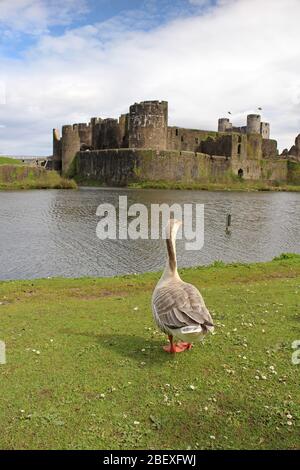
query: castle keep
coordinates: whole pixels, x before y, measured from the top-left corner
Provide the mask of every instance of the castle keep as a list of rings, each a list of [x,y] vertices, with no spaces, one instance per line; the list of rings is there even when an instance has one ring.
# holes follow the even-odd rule
[[[130,106],[129,112],[116,119],[91,118],[90,122],[63,126],[61,138],[57,129],[53,129],[53,152],[52,167],[67,174],[112,185],[125,185],[131,182],[147,180],[148,181],[179,181],[184,182],[221,181],[230,176],[254,180],[287,181],[289,177],[289,160],[300,161],[300,136],[290,151],[286,150],[279,157],[276,140],[270,139],[270,123],[261,122],[261,116],[257,114],[248,114],[246,126],[235,127],[228,118],[219,118],[218,123],[218,131],[211,131],[168,126],[168,103],[164,101],[144,101]]]

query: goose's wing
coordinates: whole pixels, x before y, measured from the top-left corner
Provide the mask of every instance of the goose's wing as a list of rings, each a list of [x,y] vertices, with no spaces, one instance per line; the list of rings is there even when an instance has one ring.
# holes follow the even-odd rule
[[[209,312],[200,293],[193,285],[182,282],[172,282],[160,287],[154,292],[153,303],[159,321],[165,326],[171,329],[175,329],[190,326],[201,326],[205,330],[209,329],[213,326],[213,322]]]

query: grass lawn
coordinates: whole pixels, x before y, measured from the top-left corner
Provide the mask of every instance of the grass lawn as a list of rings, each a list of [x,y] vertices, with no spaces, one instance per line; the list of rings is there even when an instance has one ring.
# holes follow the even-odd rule
[[[6,342],[8,364],[0,366],[0,448],[5,449],[63,449],[141,449],[218,449],[241,448],[254,449],[300,449],[300,365],[292,365],[292,342],[300,339],[299,293],[300,289],[300,255],[284,256],[269,263],[224,266],[220,263],[207,267],[181,270],[182,277],[200,288],[216,323],[216,333],[192,350],[174,356],[166,354],[162,349],[165,339],[154,327],[150,305],[151,292],[160,274],[150,274],[112,278],[54,279],[0,282],[0,339]]]

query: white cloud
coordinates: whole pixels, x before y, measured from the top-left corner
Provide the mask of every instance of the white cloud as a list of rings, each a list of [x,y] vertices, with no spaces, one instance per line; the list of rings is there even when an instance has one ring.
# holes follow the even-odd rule
[[[300,65],[299,55],[300,31],[298,24],[300,13],[300,0],[235,0],[223,1],[219,6],[188,18],[181,18],[147,32],[135,30],[129,17],[115,18],[107,22],[68,30],[61,38],[44,34],[37,45],[29,51],[24,59],[19,61],[1,61],[1,70],[5,70],[7,86],[7,104],[0,106],[0,124],[7,126],[0,130],[0,152],[26,154],[51,154],[51,128],[67,123],[86,121],[92,116],[116,117],[127,109],[133,102],[148,99],[165,99],[169,101],[169,120],[171,125],[209,129],[216,129],[217,119],[231,111],[233,121],[238,125],[244,123],[248,112],[256,111],[260,105],[263,109],[263,119],[271,122],[271,136],[277,138],[281,149],[292,145],[295,137],[300,131]]]

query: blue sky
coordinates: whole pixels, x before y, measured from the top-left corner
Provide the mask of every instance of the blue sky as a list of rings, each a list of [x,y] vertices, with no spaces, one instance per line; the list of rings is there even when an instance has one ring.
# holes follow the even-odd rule
[[[300,130],[300,66],[299,53],[300,32],[297,19],[300,15],[300,0],[72,0],[0,0],[0,154],[51,155],[51,129],[67,123],[87,121],[91,116],[116,117],[127,110],[132,102],[150,99],[164,99],[169,101],[169,121],[171,125],[209,129],[216,129],[217,119],[231,110],[233,121],[238,125],[244,124],[247,114],[263,107],[263,119],[271,122],[271,136],[278,139],[280,148],[290,147]]]

